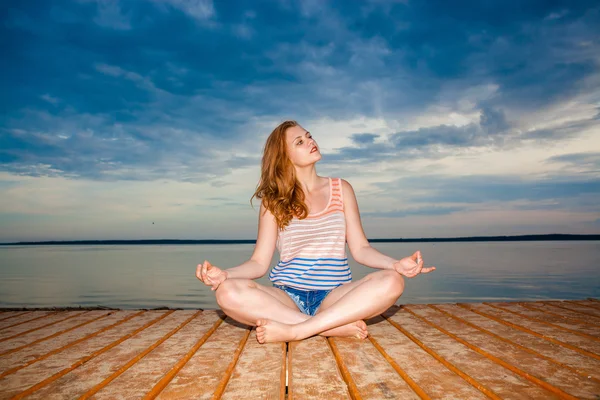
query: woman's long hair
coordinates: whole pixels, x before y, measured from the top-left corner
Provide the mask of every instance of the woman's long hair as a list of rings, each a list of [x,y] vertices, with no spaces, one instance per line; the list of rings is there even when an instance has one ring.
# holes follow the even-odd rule
[[[275,218],[279,229],[284,229],[295,215],[299,219],[307,218],[308,214],[308,208],[304,202],[305,198],[304,192],[296,178],[295,170],[287,154],[286,139],[285,135],[288,128],[298,125],[296,121],[285,121],[275,128],[268,138],[266,142],[263,154],[261,170],[261,177],[251,201],[255,197],[261,200],[266,210],[270,211]]]

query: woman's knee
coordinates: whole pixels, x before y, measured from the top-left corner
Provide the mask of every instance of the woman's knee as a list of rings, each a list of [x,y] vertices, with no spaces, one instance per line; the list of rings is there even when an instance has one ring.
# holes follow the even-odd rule
[[[404,282],[404,278],[399,273],[394,270],[385,270],[381,272],[381,277],[382,285],[387,293],[396,298],[400,296],[403,292],[405,283]]]
[[[243,300],[242,301],[244,289],[249,288],[254,282],[244,279],[227,279],[219,285],[216,291],[216,298],[218,305],[222,308],[238,308],[242,306]]]

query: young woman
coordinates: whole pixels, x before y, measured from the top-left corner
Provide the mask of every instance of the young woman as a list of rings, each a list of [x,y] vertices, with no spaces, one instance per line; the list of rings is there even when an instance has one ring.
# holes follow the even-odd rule
[[[255,326],[259,343],[299,340],[315,335],[367,337],[367,328],[364,320],[380,314],[396,302],[404,288],[403,276],[410,277],[433,271],[435,267],[425,267],[419,250],[409,257],[398,260],[388,257],[371,247],[364,233],[354,192],[350,184],[344,180],[318,176],[314,165],[321,159],[319,147],[309,132],[293,121],[287,121],[277,126],[268,138],[264,149],[261,178],[254,196],[262,200],[259,215],[258,239],[251,258],[239,266],[223,270],[206,262],[197,266],[196,277],[216,291],[216,302],[228,316],[244,324]],[[345,249],[346,242],[354,261],[378,270],[352,283]],[[274,287],[266,287],[253,281],[267,274],[276,245],[281,259],[268,275]]]

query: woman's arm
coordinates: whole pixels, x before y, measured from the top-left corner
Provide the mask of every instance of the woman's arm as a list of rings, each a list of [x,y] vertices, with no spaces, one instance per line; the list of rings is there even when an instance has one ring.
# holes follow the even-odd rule
[[[346,223],[346,233],[348,246],[351,254],[355,261],[368,267],[382,269],[394,269],[394,263],[399,261],[379,252],[370,245],[366,237],[362,226],[356,197],[352,187],[347,181],[342,180],[342,189],[344,208]]]
[[[265,209],[261,203],[259,215],[258,232],[257,240],[254,251],[250,259],[238,266],[225,270],[228,278],[235,278],[256,279],[265,275],[269,268],[275,249],[278,231],[276,221],[271,212]]]

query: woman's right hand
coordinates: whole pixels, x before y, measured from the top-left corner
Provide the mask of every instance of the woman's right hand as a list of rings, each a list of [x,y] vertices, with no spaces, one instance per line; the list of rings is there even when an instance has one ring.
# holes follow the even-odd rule
[[[196,277],[201,281],[208,286],[212,286],[211,290],[216,290],[222,282],[227,279],[227,272],[211,264],[206,259],[203,264],[198,264],[196,272]]]

